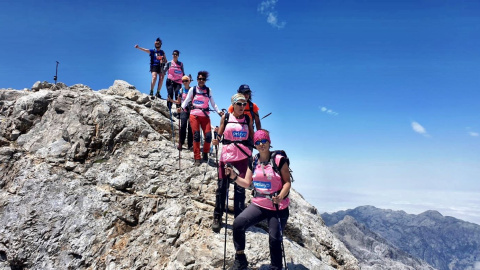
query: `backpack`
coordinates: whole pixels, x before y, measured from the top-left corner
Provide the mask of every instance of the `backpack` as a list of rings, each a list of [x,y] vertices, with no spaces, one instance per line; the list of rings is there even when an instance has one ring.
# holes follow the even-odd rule
[[[198,109],[199,108],[194,108],[193,103],[193,101],[195,97],[197,94],[197,86],[193,86],[193,94],[191,102],[189,103],[190,109],[190,110],[194,109]],[[207,93],[205,94],[201,94],[199,95],[207,96],[208,98],[212,97],[210,95],[210,89],[211,88],[207,87],[206,88]],[[202,108],[202,110],[207,118],[208,116],[208,114]],[[209,108],[205,110],[210,110],[210,108]]]
[[[224,127],[226,127],[226,125],[230,122],[228,122],[230,114],[231,113],[226,112],[228,113],[225,113]],[[248,115],[244,114],[244,116],[246,120],[246,122],[244,123],[239,123],[242,124],[246,124],[248,127],[250,122],[250,117]]]
[[[251,155],[249,155],[241,148],[236,144],[238,143],[242,144],[250,148],[250,150],[252,150],[253,144],[252,140],[250,137],[246,139],[248,140],[238,141],[230,141],[223,139],[222,140],[222,144],[227,144],[234,143],[242,153],[249,157],[249,161],[251,157]],[[237,124],[247,125],[248,128],[250,121],[250,120],[249,116],[245,114],[244,113],[245,121],[244,123],[239,123]],[[230,114],[229,112],[225,113],[224,125],[224,129],[226,126],[229,122],[228,121]],[[238,123],[236,122],[230,122],[233,123]]]
[[[271,154],[269,163],[271,164],[272,168],[275,172],[281,176],[280,165],[284,165],[282,164],[276,164],[275,159],[276,155],[280,155],[285,158],[283,160],[290,166],[290,162],[288,157],[285,151],[283,150],[274,150],[270,152],[272,153]],[[255,155],[255,156],[252,163],[252,175],[258,163],[259,156],[260,154],[259,153]],[[290,176],[290,182],[293,183],[294,181],[294,177],[293,179],[292,172],[293,172],[289,166]]]
[[[197,93],[197,86],[193,86],[194,90],[193,88],[193,92],[192,101],[194,97],[195,97]],[[210,94],[210,88],[208,87],[206,87],[207,92],[206,96],[210,98],[211,97]],[[205,94],[201,94],[204,95],[205,97]]]

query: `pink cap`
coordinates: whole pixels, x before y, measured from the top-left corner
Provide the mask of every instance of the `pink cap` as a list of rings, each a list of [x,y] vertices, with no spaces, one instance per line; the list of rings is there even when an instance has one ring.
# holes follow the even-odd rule
[[[269,135],[269,132],[261,129],[262,130],[257,130],[254,134],[254,142],[256,142],[263,139],[269,140],[268,141],[270,144],[271,142]]]

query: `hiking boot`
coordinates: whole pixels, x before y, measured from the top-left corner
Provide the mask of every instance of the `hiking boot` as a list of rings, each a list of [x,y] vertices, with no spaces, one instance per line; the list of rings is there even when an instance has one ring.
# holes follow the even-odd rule
[[[204,162],[208,162],[208,153],[203,153],[203,160]]]
[[[155,96],[157,96],[155,97],[161,99],[161,95],[160,95],[159,91],[157,91]],[[152,92],[151,92],[152,94],[154,93]]]
[[[221,226],[221,222],[220,217],[214,217],[212,225],[212,230],[216,233],[220,232]]]
[[[150,96],[153,97],[153,90],[150,90]]]
[[[189,146],[188,146],[187,150],[192,151],[193,149],[193,145]]]
[[[201,163],[200,159],[195,159],[194,165],[196,166],[200,166],[201,164]]]
[[[248,262],[246,258],[245,254],[236,254],[235,256],[235,260],[233,266],[229,269],[232,270],[248,270]]]

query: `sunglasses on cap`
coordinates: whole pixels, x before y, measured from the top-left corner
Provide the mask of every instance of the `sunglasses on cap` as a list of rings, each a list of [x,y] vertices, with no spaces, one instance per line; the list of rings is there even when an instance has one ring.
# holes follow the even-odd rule
[[[238,102],[234,103],[239,106],[245,106],[248,104],[246,103]]]
[[[269,141],[266,139],[262,139],[257,141],[256,140],[255,145],[265,144]]]
[[[202,81],[206,81],[206,78],[198,77],[197,80]]]

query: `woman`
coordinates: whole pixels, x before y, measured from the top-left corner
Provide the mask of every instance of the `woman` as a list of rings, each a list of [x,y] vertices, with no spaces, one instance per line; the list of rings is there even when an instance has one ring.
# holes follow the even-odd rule
[[[165,66],[165,73],[167,73],[167,78],[166,85],[168,94],[168,98],[177,100],[178,92],[182,85],[182,78],[184,75],[184,67],[182,62],[178,61],[179,54],[179,50],[174,50],[172,54],[174,59]],[[173,102],[167,101],[167,106],[170,110]],[[175,99],[174,95],[175,93]]]
[[[209,73],[206,71],[199,71],[197,77],[197,86],[191,88],[181,106],[185,110],[191,101],[190,122],[193,133],[193,142],[195,166],[199,166],[201,163],[200,158],[200,127],[202,128],[205,138],[203,149],[203,159],[206,163],[208,160],[208,154],[210,150],[210,144],[212,140],[211,125],[209,115],[209,102],[220,116],[223,116],[223,112],[219,110],[213,99],[212,92],[205,84],[208,79]]]
[[[275,156],[275,161],[280,171],[280,175],[275,171],[270,164],[271,153],[269,149],[271,143],[268,131],[262,129],[255,132],[254,137],[255,146],[259,153],[258,161],[253,163],[248,169],[244,178],[236,174],[232,168],[228,167],[225,168],[225,173],[230,180],[244,187],[248,187],[253,182],[255,189],[255,194],[251,204],[234,220],[233,227],[233,234],[234,244],[236,252],[234,264],[231,269],[238,270],[247,269],[248,262],[244,253],[245,245],[245,233],[246,229],[266,219],[269,227],[269,242],[271,262],[271,269],[282,269],[282,233],[279,228],[284,228],[289,216],[289,200],[288,196],[291,186],[288,160],[280,155]],[[278,221],[281,220],[281,226],[279,226]]]
[[[259,110],[257,104],[252,102],[252,94],[251,90],[249,86],[245,84],[242,84],[237,91],[237,93],[243,94],[247,100],[247,104],[245,108],[245,114],[247,114],[253,122],[255,130],[260,130],[261,128],[261,124],[258,112]],[[233,112],[233,106],[228,107],[228,112]]]
[[[150,57],[150,61],[151,83],[150,96],[153,97],[153,92],[158,75],[159,78],[156,95],[157,98],[161,98],[160,91],[162,87],[163,83],[164,75],[164,66],[167,61],[164,50],[161,50],[162,42],[160,38],[157,38],[154,44],[155,49],[148,49],[139,47],[138,43],[135,47],[136,48],[147,53],[149,53]]]
[[[180,114],[180,121],[181,121],[179,133],[179,144],[176,149],[181,150],[187,136],[187,140],[188,148],[186,149],[191,149],[193,146],[193,135],[190,123],[189,122],[190,111],[190,107],[187,106],[186,110],[182,110],[180,106],[177,109],[177,113]],[[183,86],[180,90],[177,101],[171,101],[176,104],[181,105],[186,98],[188,94],[190,89],[191,75],[187,76],[183,76],[182,79]],[[187,126],[188,128],[188,138],[187,135]]]
[[[219,232],[221,227],[221,219],[222,215],[225,210],[226,188],[229,183],[224,174],[224,165],[230,163],[238,169],[242,177],[245,177],[251,152],[250,148],[253,131],[252,122],[244,113],[246,102],[246,98],[240,94],[236,94],[231,98],[231,102],[234,107],[233,113],[222,116],[218,133],[218,138],[214,138],[213,145],[219,145],[219,138],[223,137],[222,143],[223,145],[219,166],[218,175],[218,184],[216,194],[216,199],[212,229],[215,232]],[[234,216],[236,217],[242,212],[245,207],[245,189],[234,183]]]

